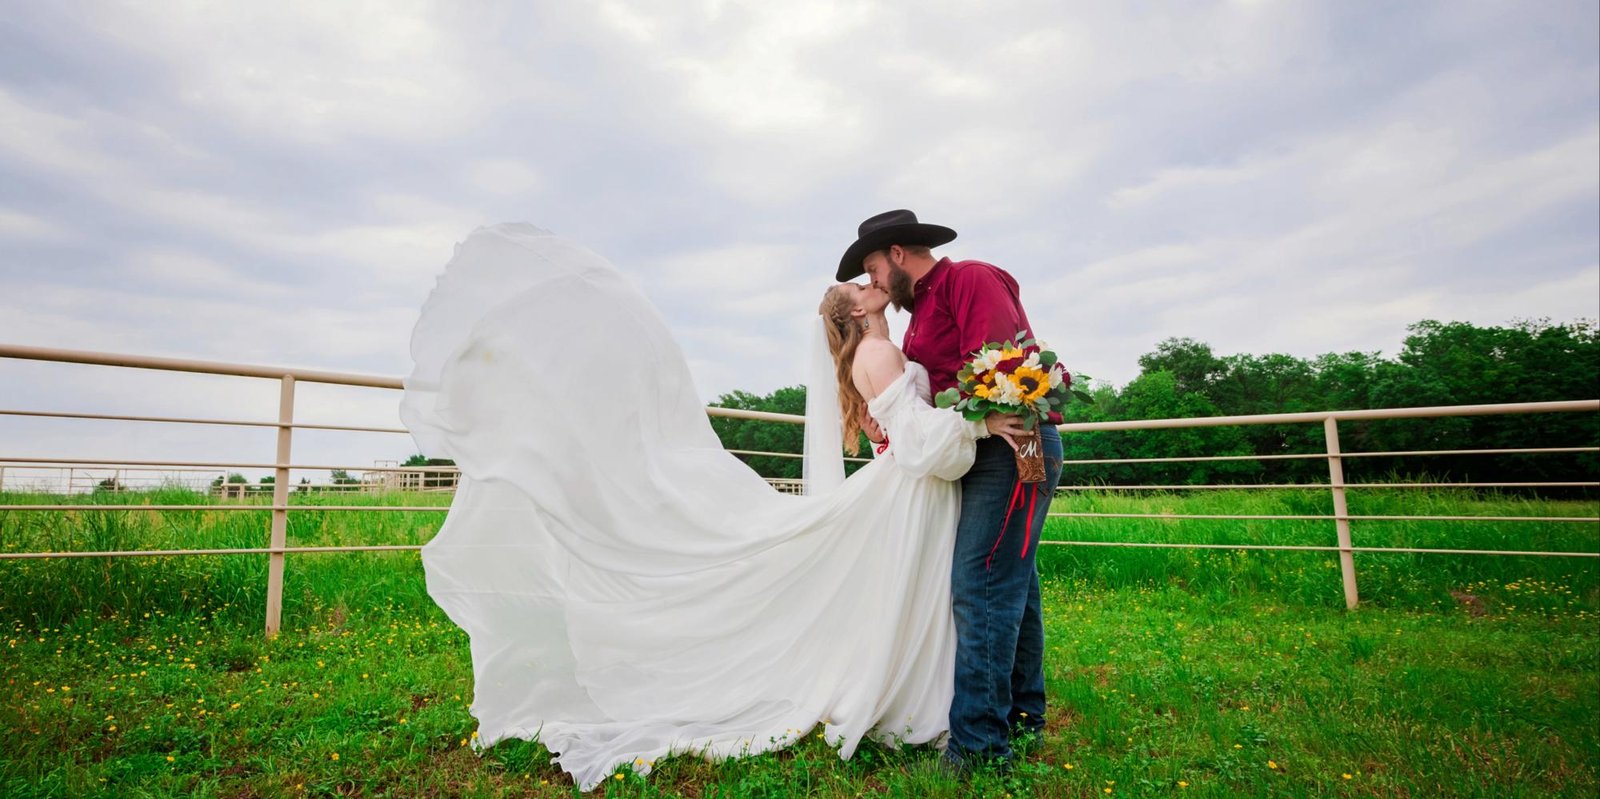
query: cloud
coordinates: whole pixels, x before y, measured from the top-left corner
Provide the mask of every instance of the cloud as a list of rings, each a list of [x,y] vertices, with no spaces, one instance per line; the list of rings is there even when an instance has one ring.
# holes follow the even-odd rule
[[[373,139],[433,140],[467,131],[480,119],[488,101],[486,87],[463,70],[468,43],[452,38],[441,27],[447,7],[413,2],[322,3],[294,0],[287,2],[243,5],[229,2],[193,2],[144,6],[105,5],[81,17],[106,44],[113,43],[163,67],[169,98],[190,114],[219,119],[256,135],[327,144],[354,137]]]
[[[219,293],[266,298],[283,298],[293,296],[290,286],[257,279],[241,274],[205,257],[179,251],[156,250],[137,253],[130,258],[130,279],[162,294],[193,292]]]
[[[67,232],[65,228],[58,224],[34,215],[0,208],[0,239],[15,241],[38,242],[60,241],[66,238]]]
[[[707,399],[737,389],[764,392],[802,380],[795,355],[839,255],[864,217],[903,206],[961,233],[941,254],[993,261],[1018,277],[1035,328],[1083,371],[1120,384],[1137,374],[1136,357],[1169,336],[1191,336],[1228,352],[1397,350],[1407,324],[1425,316],[1493,324],[1520,317],[1600,316],[1600,125],[1600,58],[1592,44],[1600,13],[1590,4],[1413,3],[1380,18],[1339,2],[1116,5],[922,3],[914,15],[885,2],[490,4],[291,2],[264,6],[229,3],[26,5],[10,10],[0,43],[0,341],[404,374],[411,323],[453,246],[479,224],[526,219],[584,242],[634,277],[664,313]],[[143,376],[137,388],[143,408],[241,400]],[[382,401],[308,391],[306,413],[385,413]],[[88,380],[30,389],[33,400],[69,404]],[[410,454],[403,442],[328,444],[375,458]],[[36,373],[55,381],[70,367]]]
[[[539,174],[526,164],[514,159],[483,159],[468,167],[468,179],[473,186],[483,191],[498,195],[520,195],[529,193],[544,187],[545,181]]]

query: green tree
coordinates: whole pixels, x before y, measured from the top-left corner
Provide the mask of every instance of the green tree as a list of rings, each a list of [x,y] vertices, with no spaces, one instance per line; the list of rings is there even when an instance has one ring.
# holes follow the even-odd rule
[[[800,454],[804,451],[804,425],[779,422],[711,416],[711,424],[725,448],[735,450]],[[777,389],[771,394],[763,396],[744,391],[737,391],[720,396],[711,406],[804,416],[806,391],[802,385]],[[802,459],[757,455],[740,455],[741,459],[763,477],[799,479],[802,474]]]
[[[1315,366],[1311,363],[1286,354],[1242,355],[1224,357],[1225,373],[1214,382],[1210,395],[1221,415],[1253,415],[1304,412],[1325,409],[1325,400],[1317,391]],[[1316,424],[1245,425],[1240,431],[1253,454],[1267,456],[1298,454],[1322,451],[1325,445],[1325,432]],[[1304,482],[1326,474],[1326,465],[1314,460],[1260,460],[1255,475],[1264,482]]]
[[[452,459],[430,458],[420,453],[409,456],[401,466],[410,467],[452,467],[456,465]],[[430,472],[424,469],[423,488],[436,488],[449,486],[454,484],[452,475],[441,472]]]
[[[1126,431],[1126,458],[1162,458],[1240,455],[1251,454],[1249,445],[1240,427],[1228,426]],[[1203,394],[1181,390],[1176,375],[1165,370],[1142,375],[1128,384],[1120,394],[1120,412],[1133,419],[1170,419],[1204,417],[1223,415],[1212,401]],[[1140,465],[1139,481],[1166,484],[1206,484],[1250,474],[1257,468],[1248,461],[1201,462],[1156,463]]]
[[[225,478],[222,476],[215,477],[210,485],[214,488],[222,486],[224,482],[231,484],[248,484],[248,479],[241,474],[235,473],[228,473]]]
[[[1373,400],[1411,406],[1452,405],[1592,399],[1600,388],[1600,341],[1593,322],[1585,319],[1561,326],[1542,319],[1519,321],[1505,327],[1479,327],[1468,323],[1425,320],[1411,326],[1398,360],[1404,370],[1389,370]],[[1529,448],[1592,445],[1600,441],[1600,421],[1591,413],[1468,417],[1387,424],[1395,449],[1414,449],[1418,443],[1434,448]],[[1592,454],[1498,456],[1436,456],[1427,459],[1429,472],[1482,480],[1537,481],[1594,473],[1597,460]],[[1396,469],[1413,471],[1415,458],[1393,465]]]
[[[1138,360],[1142,375],[1163,371],[1171,374],[1179,390],[1185,393],[1197,393],[1209,396],[1211,388],[1226,372],[1227,367],[1223,360],[1216,356],[1209,345],[1189,338],[1168,338],[1158,344],[1155,351],[1140,356]]]
[[[1137,380],[1099,402],[1098,411],[1071,409],[1068,421],[1102,415],[1107,419],[1168,418],[1205,409],[1189,397],[1204,398],[1219,416],[1341,409],[1393,408],[1588,399],[1600,394],[1600,341],[1593,320],[1558,325],[1543,319],[1496,327],[1428,320],[1411,325],[1399,356],[1387,360],[1375,351],[1326,354],[1308,361],[1284,354],[1217,356],[1207,344],[1186,338],[1169,338],[1138,359],[1143,371]],[[1341,447],[1348,452],[1368,452],[1592,446],[1600,442],[1600,419],[1593,413],[1484,416],[1340,423]],[[1600,471],[1600,459],[1591,453],[1493,456],[1413,456],[1352,459],[1346,463],[1347,479],[1381,479],[1392,474],[1487,481],[1569,480]],[[1251,454],[1264,455],[1322,452],[1325,436],[1317,424],[1240,427]],[[1263,460],[1251,476],[1257,480],[1302,482],[1327,479],[1322,460]],[[1106,436],[1087,436],[1068,451],[1095,451],[1097,457],[1117,457]],[[1152,375],[1169,372],[1174,395]],[[1129,436],[1123,448],[1143,449]],[[1214,477],[1226,478],[1230,470],[1214,469]],[[1193,473],[1187,482],[1203,482]]]

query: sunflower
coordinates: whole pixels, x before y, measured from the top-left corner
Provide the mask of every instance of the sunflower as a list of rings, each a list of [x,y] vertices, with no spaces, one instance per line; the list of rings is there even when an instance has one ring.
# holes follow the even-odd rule
[[[1014,373],[1008,376],[1010,380],[1016,387],[1024,403],[1030,403],[1048,393],[1050,389],[1048,374],[1044,371],[1037,368],[1024,366],[1016,369]]]

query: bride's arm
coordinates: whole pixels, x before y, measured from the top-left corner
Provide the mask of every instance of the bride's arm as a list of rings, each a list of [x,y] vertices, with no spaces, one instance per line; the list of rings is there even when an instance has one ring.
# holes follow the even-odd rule
[[[852,381],[863,399],[859,412],[862,430],[873,444],[882,444],[886,437],[877,420],[871,414],[868,403],[904,372],[904,356],[889,342],[870,339],[862,342],[858,349],[852,364]]]
[[[874,415],[884,427],[894,449],[895,459],[900,468],[918,476],[934,476],[949,480],[959,479],[969,470],[974,459],[977,439],[987,434],[983,422],[968,422],[955,411],[931,407],[914,388],[908,387],[874,403],[883,390],[902,375],[905,368],[903,355],[890,343],[884,341],[883,346],[858,353],[856,367],[853,371],[857,386],[869,403],[877,405]]]

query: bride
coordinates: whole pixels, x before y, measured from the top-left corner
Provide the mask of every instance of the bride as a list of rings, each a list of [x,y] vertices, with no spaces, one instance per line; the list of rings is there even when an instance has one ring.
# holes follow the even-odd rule
[[[884,292],[856,284],[837,284],[824,295],[812,344],[806,430],[806,497],[781,494],[725,449],[714,435],[681,353],[660,316],[628,278],[588,249],[531,226],[510,224],[477,229],[459,246],[425,305],[412,337],[413,371],[406,381],[400,414],[424,453],[456,460],[463,476],[444,526],[421,551],[429,594],[470,638],[479,747],[512,737],[539,741],[585,791],[623,766],[645,773],[657,758],[685,752],[716,759],[759,753],[796,742],[815,729],[847,759],[864,736],[890,744],[939,743],[947,730],[955,643],[948,589],[961,476],[972,463],[976,438],[1006,430],[1003,422],[971,422],[929,405],[927,373],[902,357],[886,335]],[[878,457],[844,480],[841,445],[854,446],[862,402],[889,438]]]

